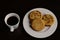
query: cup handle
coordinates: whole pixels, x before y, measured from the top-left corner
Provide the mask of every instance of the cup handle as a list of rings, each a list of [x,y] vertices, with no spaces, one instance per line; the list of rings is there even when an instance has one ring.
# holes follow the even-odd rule
[[[12,28],[11,26],[10,31],[13,32],[14,30],[13,26]]]

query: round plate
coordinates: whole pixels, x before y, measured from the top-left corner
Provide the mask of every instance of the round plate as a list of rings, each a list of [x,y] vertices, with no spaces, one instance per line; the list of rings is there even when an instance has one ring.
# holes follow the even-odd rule
[[[56,30],[57,26],[58,22],[57,24],[57,19],[53,12],[50,11],[50,10],[43,8],[37,8],[33,9],[26,13],[26,14],[23,20],[23,26],[26,32],[30,35],[37,38],[45,38],[51,36]],[[51,14],[54,18],[54,24],[49,28],[50,27],[45,27],[43,30],[38,32],[34,30],[30,27],[29,18],[28,17],[30,12],[35,11],[33,10],[37,10],[40,11],[43,15],[46,14]]]

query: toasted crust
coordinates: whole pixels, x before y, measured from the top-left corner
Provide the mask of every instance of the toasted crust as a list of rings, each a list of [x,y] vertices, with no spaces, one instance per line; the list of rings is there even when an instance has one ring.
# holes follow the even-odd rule
[[[51,26],[54,22],[54,19],[52,15],[50,14],[46,14],[42,16],[41,12],[37,10],[32,11],[29,15],[30,22],[30,26],[32,29],[36,31],[40,31],[44,29],[46,25],[47,26]]]
[[[39,19],[35,19],[32,23],[31,27],[35,30],[38,31],[40,31],[45,28],[45,22],[44,24],[43,20]]]
[[[48,14],[45,14],[42,18],[45,22],[45,23],[46,26],[50,26],[54,23],[54,19],[52,15]]]
[[[29,14],[30,21],[31,20],[33,20],[38,18],[42,18],[41,12],[40,12],[37,10],[33,11]]]

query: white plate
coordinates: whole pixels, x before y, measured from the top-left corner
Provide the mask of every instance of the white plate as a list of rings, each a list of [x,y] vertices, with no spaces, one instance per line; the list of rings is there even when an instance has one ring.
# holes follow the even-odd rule
[[[50,36],[55,32],[57,28],[57,23],[58,25],[57,20],[57,19],[53,12],[50,11],[50,10],[43,8],[36,8],[34,9],[33,9],[26,13],[26,14],[23,20],[23,26],[26,32],[30,35],[37,38],[45,38]],[[30,27],[29,20],[28,16],[31,11],[35,11],[33,10],[38,10],[39,11],[44,15],[45,14],[49,14],[49,13],[54,17],[54,21],[55,20],[53,25],[49,28],[50,27],[46,27],[41,31],[39,32],[35,31]]]

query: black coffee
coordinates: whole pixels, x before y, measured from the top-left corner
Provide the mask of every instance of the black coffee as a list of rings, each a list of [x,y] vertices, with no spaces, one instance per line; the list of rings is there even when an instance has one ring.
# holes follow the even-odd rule
[[[18,19],[16,17],[12,16],[13,17],[8,18],[7,23],[10,25],[14,25],[18,23]]]

